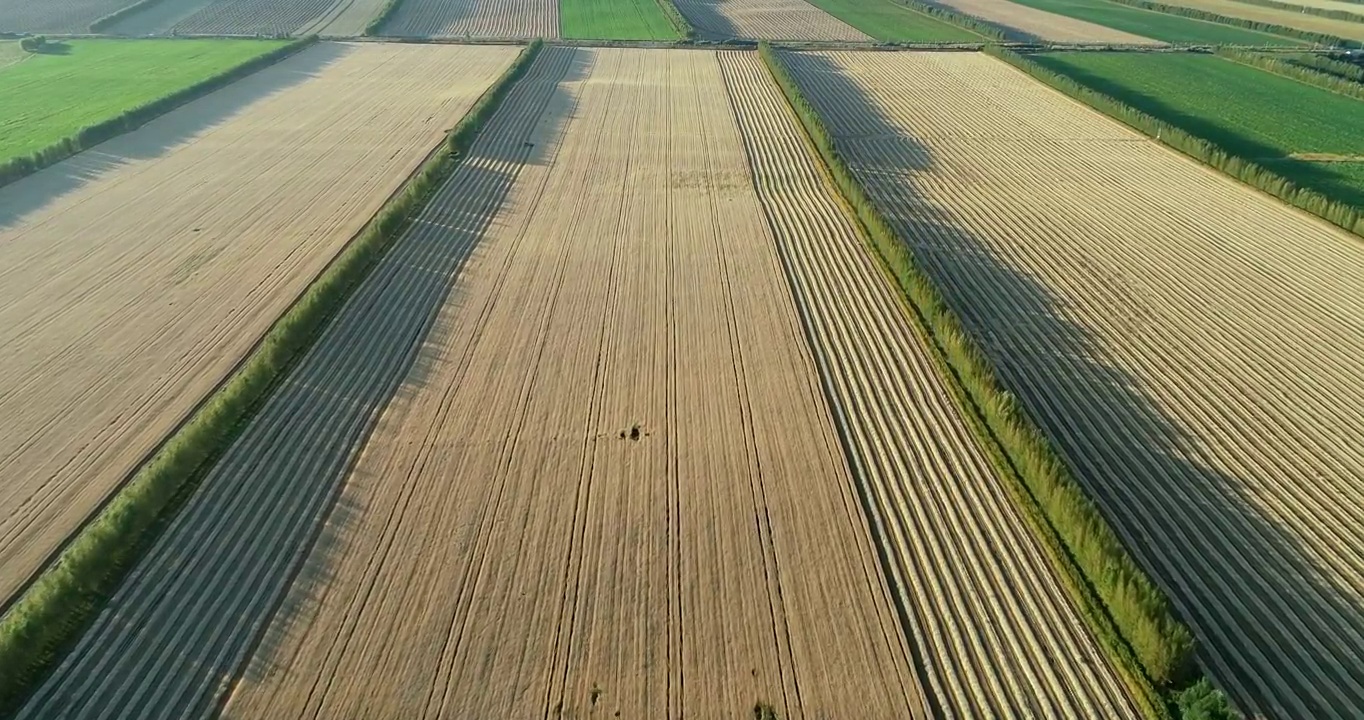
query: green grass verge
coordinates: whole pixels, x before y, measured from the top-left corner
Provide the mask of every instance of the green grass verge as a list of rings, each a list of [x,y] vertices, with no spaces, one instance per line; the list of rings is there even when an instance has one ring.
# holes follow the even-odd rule
[[[1016,3],[1057,14],[1090,22],[1159,41],[1178,44],[1245,45],[1301,45],[1305,43],[1288,37],[1210,22],[1102,0],[1011,0]]]
[[[665,13],[663,6],[669,0],[560,0],[559,8],[561,37],[568,39],[633,40],[654,40],[667,41],[680,39],[684,36]]]
[[[154,532],[162,526],[205,469],[218,458],[289,368],[297,361],[452,170],[515,81],[525,72],[542,46],[538,40],[530,44],[502,76],[467,113],[442,144],[358,236],[348,244],[269,331],[228,380],[213,393],[97,515],[76,534],[57,559],[0,618],[0,714],[12,713],[82,632],[141,555],[150,547]]]
[[[811,141],[884,265],[899,287],[940,360],[968,420],[972,421],[1022,510],[1057,571],[1066,583],[1098,638],[1109,651],[1136,698],[1152,717],[1164,717],[1168,709],[1154,687],[1182,685],[1196,677],[1193,637],[1173,613],[1167,599],[1135,563],[1110,526],[1075,481],[1046,439],[995,377],[991,365],[890,224],[873,203],[844,161],[827,129],[769,45],[759,50],[809,135]]]
[[[14,101],[0,103],[0,186],[36,171],[133,128],[184,103],[219,88],[297,51],[312,39],[291,42],[258,40],[124,40],[93,39],[64,41],[63,54],[35,53],[18,63],[0,69],[0,96]]]
[[[1364,117],[1364,100],[1220,57],[1187,53],[1058,53],[1030,56],[1027,62],[1088,91],[1081,99],[1199,160],[1356,233],[1364,232],[1359,211],[1364,210],[1364,188],[1356,163],[1312,161],[1311,157],[1364,158],[1364,124],[1347,120]]]
[[[884,42],[919,43],[942,42],[979,42],[988,38],[999,38],[997,33],[985,34],[934,16],[930,11],[896,0],[809,0],[812,4],[871,37]]]

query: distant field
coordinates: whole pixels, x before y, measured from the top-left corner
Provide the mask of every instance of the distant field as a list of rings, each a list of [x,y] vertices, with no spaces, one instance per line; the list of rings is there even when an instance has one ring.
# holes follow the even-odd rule
[[[808,0],[812,4],[864,33],[880,41],[895,42],[971,42],[981,41],[985,38],[969,30],[939,20],[893,0]]]
[[[1099,0],[1013,0],[1019,4],[1103,25],[1126,32],[1170,43],[1258,45],[1304,45],[1301,41],[1231,26],[1142,9]]]
[[[1160,0],[1165,4],[1190,8],[1246,20],[1277,25],[1352,40],[1356,42],[1364,41],[1364,23],[1309,14],[1294,10],[1265,7],[1235,0]],[[1355,5],[1353,11],[1364,20],[1364,5]]]
[[[17,101],[0,103],[0,163],[17,156],[30,154],[82,129],[169,94],[279,47],[283,41],[237,40],[78,40],[67,43],[67,53],[31,55],[21,63],[4,65],[7,49],[0,45],[0,97]]]
[[[655,0],[561,0],[559,9],[560,17],[560,35],[569,39],[672,40],[680,38]]]
[[[1364,159],[1364,123],[1345,121],[1364,117],[1364,102],[1210,55],[1174,54],[1060,53],[1034,56],[1040,64],[1210,141],[1232,153],[1271,167],[1296,183],[1348,203],[1364,206],[1364,162],[1310,162],[1293,157],[1302,154]]]

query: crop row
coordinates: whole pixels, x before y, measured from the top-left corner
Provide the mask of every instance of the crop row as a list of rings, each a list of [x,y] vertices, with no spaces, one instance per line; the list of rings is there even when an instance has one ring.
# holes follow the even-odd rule
[[[133,564],[149,547],[156,529],[174,512],[203,471],[222,453],[286,371],[299,359],[424,202],[451,171],[515,80],[527,69],[541,45],[532,42],[472,108],[406,184],[269,331],[232,375],[154,455],[94,519],[87,523],[62,551],[59,557],[0,619],[0,669],[0,714],[13,708],[46,672],[62,649],[72,643]],[[290,46],[296,48],[313,41],[308,39]]]

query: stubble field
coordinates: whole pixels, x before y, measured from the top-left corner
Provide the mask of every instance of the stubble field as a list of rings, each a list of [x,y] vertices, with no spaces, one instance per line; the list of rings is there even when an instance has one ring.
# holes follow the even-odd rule
[[[512,57],[514,49],[322,44],[183,107],[139,129],[3,188],[0,229],[0,412],[6,419],[0,447],[0,596],[8,597],[229,370],[346,241],[352,237]]]
[[[1024,39],[1033,38],[1056,42],[1085,43],[1104,43],[1139,45],[1161,44],[1159,41],[1084,20],[1054,13],[1005,0],[930,0],[934,3],[1014,31]]]
[[[173,34],[178,35],[318,35],[344,37],[361,35],[368,23],[382,11],[385,0],[163,0],[124,17],[103,29],[106,33],[131,36]]]
[[[86,33],[92,22],[132,4],[137,0],[46,0],[39,2],[32,0],[0,0],[0,33]]]
[[[492,0],[485,2],[478,0],[403,0],[394,14],[381,30],[380,34],[393,37],[482,38],[558,38],[560,26],[558,0]]]
[[[792,55],[793,68],[859,173],[992,357],[1008,385],[1049,434],[1143,564],[1153,571],[1204,644],[1203,660],[1216,680],[1255,716],[1343,718],[1364,704],[1364,685],[1354,654],[1364,643],[1364,528],[1357,478],[1364,475],[1364,446],[1347,440],[1364,421],[1364,382],[1352,370],[1364,349],[1364,246],[1356,239],[1176,155],[982,55],[841,53]]]
[[[675,0],[677,8],[704,38],[717,40],[732,39],[870,41],[870,37],[804,0]]]

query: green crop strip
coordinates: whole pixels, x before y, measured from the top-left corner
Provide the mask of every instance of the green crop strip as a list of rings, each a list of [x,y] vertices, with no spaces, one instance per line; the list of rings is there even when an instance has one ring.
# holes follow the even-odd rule
[[[57,558],[0,619],[0,714],[13,713],[90,622],[138,559],[151,547],[156,533],[171,517],[206,470],[228,446],[286,372],[304,354],[338,310],[456,166],[515,81],[524,74],[542,46],[538,40],[529,45],[469,111],[443,142],[362,232],[333,261],[267,333],[229,379],[198,408],[191,419],[172,435],[102,510],[75,535]]]
[[[671,5],[670,0],[560,0],[560,34],[567,39],[630,40],[676,40],[685,36],[686,29],[680,29],[665,11],[664,3]]]
[[[998,30],[990,27],[972,29],[969,25],[984,25],[962,15],[954,21],[946,18],[946,10],[935,16],[931,7],[899,0],[809,0],[812,4],[875,39],[887,42],[916,43],[949,42],[979,42],[985,39],[1002,37]]]
[[[1149,0],[1109,0],[1112,2],[1133,7],[1186,18],[1242,28],[1247,30],[1299,40],[1299,44],[1321,44],[1342,47],[1359,47],[1360,43],[1329,35],[1268,23],[1226,16],[1193,8],[1167,5]]]
[[[314,41],[310,38],[293,42],[246,40],[75,40],[58,43],[62,54],[34,53],[22,62],[0,69],[0,96],[17,100],[0,104],[0,186],[9,183],[143,124],[155,117],[276,62]]]
[[[1011,0],[1020,4],[1049,12],[1090,22],[1159,41],[1178,44],[1255,45],[1296,45],[1304,44],[1285,37],[1177,15],[1105,0]]]
[[[1113,530],[1073,478],[1046,438],[997,379],[990,363],[908,249],[843,160],[829,131],[772,49],[765,44],[759,50],[806,131],[811,142],[864,231],[865,238],[899,288],[966,417],[971,423],[1051,562],[1148,718],[1169,717],[1169,703],[1157,689],[1191,685],[1197,678],[1193,636],[1172,611],[1168,600],[1133,560]]]
[[[1284,70],[1282,76],[1239,61],[1204,54],[1180,53],[1055,53],[1021,57],[1011,54],[1004,58],[1052,86],[1216,169],[1355,233],[1364,234],[1364,125],[1343,119],[1364,117],[1364,103],[1353,91],[1324,87],[1325,78],[1292,77],[1278,60],[1255,61]]]

